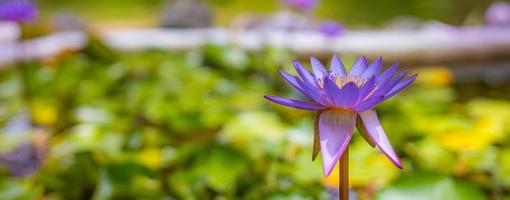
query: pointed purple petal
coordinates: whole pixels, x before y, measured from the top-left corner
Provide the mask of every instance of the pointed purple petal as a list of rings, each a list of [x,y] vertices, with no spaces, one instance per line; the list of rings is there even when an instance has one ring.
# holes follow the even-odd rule
[[[300,85],[303,90],[303,94],[304,94],[311,99],[318,103],[323,105],[327,105],[330,104],[330,101],[319,92],[318,89],[317,89],[309,83],[301,80],[299,79],[297,79],[298,84]]]
[[[293,87],[302,92],[302,89],[298,82],[298,78],[295,76],[293,76],[282,70],[278,70],[279,73],[284,79],[289,84]]]
[[[397,80],[397,82],[398,82],[404,78],[407,74],[409,71],[408,69],[407,69],[403,71],[396,76],[395,77],[395,78],[391,80]]]
[[[339,57],[336,55],[334,55],[331,61],[330,67],[331,69],[332,75],[335,77],[342,77],[347,75],[346,69],[345,68]]]
[[[393,164],[399,168],[403,168],[399,158],[392,147],[378,119],[377,114],[374,110],[367,110],[359,113],[359,114],[364,124],[369,135],[376,144],[385,155],[390,159]]]
[[[282,70],[279,70],[280,75],[292,86],[309,98],[313,100],[318,103],[322,103],[324,102],[322,96],[317,93],[315,89],[313,89],[309,86],[306,85],[301,82],[304,82],[297,77],[291,75]]]
[[[362,74],[366,69],[368,65],[366,58],[363,56],[361,56],[353,65],[350,71],[349,75],[352,76],[358,76]]]
[[[375,96],[384,95],[385,95],[401,81],[406,75],[408,71],[409,70],[405,70],[399,74],[394,78],[390,80],[385,83],[381,84],[379,87],[374,93]]]
[[[360,92],[359,97],[360,101],[365,99],[368,95],[370,95],[375,88],[376,86],[376,78],[377,77],[373,76],[360,88]]]
[[[329,176],[333,169],[336,163],[347,147],[350,141],[356,121],[356,114],[349,112],[340,112],[332,111],[328,110],[321,113],[319,120],[320,142],[322,157],[323,167],[325,176]]]
[[[360,103],[354,107],[354,110],[358,112],[371,109],[376,105],[384,100],[384,95],[381,95],[377,96],[372,96],[367,99],[364,101]]]
[[[300,63],[298,61],[294,61],[294,65],[296,70],[303,80],[303,81],[307,83],[311,86],[313,86],[313,88],[317,88],[316,80],[315,76],[313,76],[309,70]]]
[[[402,90],[409,86],[416,78],[417,76],[417,74],[415,74],[413,75],[407,79],[403,81],[401,81],[397,84],[385,95],[385,99],[387,99],[393,96],[398,93]]]
[[[310,60],[312,68],[313,71],[317,79],[320,80],[324,79],[327,75],[328,74],[325,68],[321,62],[317,59],[315,57],[311,57]]]
[[[377,83],[379,84],[383,84],[390,80],[391,78],[397,70],[399,65],[399,63],[396,63],[382,73],[378,78]]]
[[[273,96],[263,96],[267,99],[275,103],[294,108],[306,110],[319,110],[324,109],[324,107],[318,104],[311,102],[305,102],[303,101],[290,99]]]
[[[363,72],[362,77],[363,79],[367,79],[378,74],[380,72],[382,65],[382,57],[378,57],[371,65]]]
[[[400,73],[392,79],[389,81],[384,85],[381,87],[383,88],[387,91],[384,92],[388,92],[389,91],[399,83],[407,74],[409,70],[404,70],[404,71]]]
[[[336,106],[341,106],[341,98],[342,98],[341,94],[341,90],[336,84],[336,83],[329,78],[325,78],[327,79],[324,79],[324,88],[325,92],[327,95]]]
[[[351,83],[348,83],[341,89],[339,102],[341,107],[346,108],[351,108],[357,103],[359,95],[359,90],[355,83],[349,82]]]

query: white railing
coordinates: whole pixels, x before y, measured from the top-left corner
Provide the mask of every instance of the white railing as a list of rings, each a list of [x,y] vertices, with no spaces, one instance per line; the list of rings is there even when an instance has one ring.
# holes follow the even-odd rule
[[[397,58],[434,59],[438,60],[456,57],[490,56],[494,54],[510,56],[510,28],[480,27],[471,27],[457,28],[441,25],[437,25],[417,30],[383,30],[351,31],[339,37],[333,38],[328,38],[319,33],[312,31],[299,31],[291,32],[279,30],[236,30],[216,28],[208,29],[167,29],[159,28],[137,29],[120,29],[102,30],[99,35],[108,46],[121,51],[135,51],[149,48],[183,50],[198,48],[206,44],[231,45],[251,51],[256,51],[268,45],[288,48],[298,53],[337,53],[360,54],[371,56],[380,55],[391,58]],[[85,46],[88,36],[83,32],[72,31],[58,33],[22,42],[16,42],[14,36],[7,34],[0,34],[0,65],[14,62],[21,59],[38,59],[50,57],[57,55],[64,51],[79,50]],[[8,30],[5,25],[3,33],[19,34],[16,30]]]

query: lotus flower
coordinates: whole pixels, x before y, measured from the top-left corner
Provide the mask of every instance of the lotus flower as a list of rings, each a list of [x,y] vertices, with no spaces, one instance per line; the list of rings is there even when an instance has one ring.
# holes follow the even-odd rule
[[[335,165],[348,146],[357,122],[363,136],[373,147],[377,146],[398,168],[403,168],[399,158],[393,149],[380,123],[376,112],[373,107],[398,93],[411,84],[416,78],[416,74],[406,78],[407,70],[394,76],[399,64],[395,64],[380,74],[382,63],[382,57],[378,58],[369,66],[365,57],[360,57],[353,65],[348,74],[339,57],[333,56],[329,73],[317,58],[311,58],[312,73],[296,60],[294,66],[300,77],[293,76],[284,71],[279,71],[282,77],[291,85],[313,101],[309,102],[273,96],[264,96],[268,100],[282,105],[299,109],[318,111],[316,117],[316,127],[319,137],[314,144],[320,144],[320,151],[322,151],[322,163],[325,176],[329,176]],[[313,159],[317,156],[314,151]]]

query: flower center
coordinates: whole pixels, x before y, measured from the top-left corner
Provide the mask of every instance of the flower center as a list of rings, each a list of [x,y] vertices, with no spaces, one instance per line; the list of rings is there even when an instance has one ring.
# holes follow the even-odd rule
[[[346,85],[346,84],[351,82],[355,84],[359,87],[360,87],[363,85],[368,81],[364,79],[357,76],[345,76],[343,77],[337,77],[335,81],[338,87],[341,88]]]

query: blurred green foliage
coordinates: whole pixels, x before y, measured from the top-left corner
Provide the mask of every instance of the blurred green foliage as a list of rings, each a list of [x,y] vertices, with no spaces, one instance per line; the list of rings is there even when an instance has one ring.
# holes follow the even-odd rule
[[[113,52],[99,44],[92,43],[82,52],[42,62],[24,63],[0,72],[0,124],[4,132],[14,119],[27,114],[31,126],[14,133],[0,135],[1,154],[11,151],[24,142],[32,143],[45,155],[40,169],[26,176],[13,176],[7,168],[0,173],[0,198],[6,199],[167,199],[171,197],[181,199],[330,199],[337,180],[336,174],[323,179],[320,161],[311,162],[312,113],[287,108],[267,102],[262,96],[268,94],[304,99],[302,95],[288,87],[276,73],[277,68],[293,72],[290,65],[293,55],[285,50],[270,48],[251,54],[235,48],[208,45],[201,49],[185,53],[150,50],[136,53],[123,53]],[[440,86],[419,82],[398,96],[378,106],[379,115],[392,143],[403,160],[405,169],[399,171],[378,149],[372,149],[357,133],[351,144],[351,184],[360,199],[470,199],[508,198],[510,194],[510,152],[508,136],[510,132],[510,102],[479,98],[461,104],[456,101],[456,92],[451,86]]]

